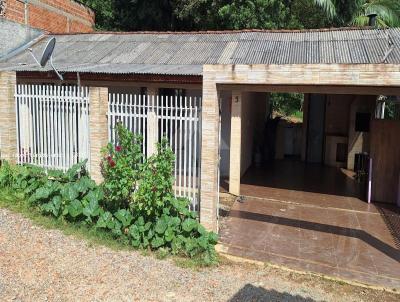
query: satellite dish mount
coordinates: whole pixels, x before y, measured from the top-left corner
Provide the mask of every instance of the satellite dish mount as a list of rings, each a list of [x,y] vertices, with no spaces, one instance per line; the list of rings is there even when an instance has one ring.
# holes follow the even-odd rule
[[[43,51],[40,61],[35,57],[31,48],[28,49],[34,59],[38,65],[42,68],[44,68],[48,62],[49,61],[52,68],[55,72],[60,80],[63,81],[63,77],[58,71],[55,67],[53,63],[52,55],[55,47],[56,41],[55,37],[52,37],[47,43]]]

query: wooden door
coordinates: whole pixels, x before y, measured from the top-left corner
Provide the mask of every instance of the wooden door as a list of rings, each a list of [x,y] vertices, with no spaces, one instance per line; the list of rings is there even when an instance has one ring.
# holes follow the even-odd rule
[[[392,203],[394,204],[398,202],[399,188],[400,164],[400,121],[388,120],[373,120],[371,124],[370,141],[370,155],[373,161],[372,170],[372,201]]]

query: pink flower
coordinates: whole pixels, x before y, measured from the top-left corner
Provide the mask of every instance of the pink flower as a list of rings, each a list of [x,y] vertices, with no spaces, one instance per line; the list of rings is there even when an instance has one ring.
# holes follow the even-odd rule
[[[121,146],[116,146],[115,149],[116,152],[121,152],[122,148]]]
[[[112,158],[110,155],[106,157],[106,158],[109,163],[112,159]]]
[[[114,167],[116,165],[115,161],[111,160],[109,162],[110,167]]]

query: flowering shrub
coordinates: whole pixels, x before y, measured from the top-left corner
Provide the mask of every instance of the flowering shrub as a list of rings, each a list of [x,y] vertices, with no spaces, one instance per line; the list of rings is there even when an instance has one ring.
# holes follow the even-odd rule
[[[157,146],[157,153],[147,159],[140,153],[141,147],[141,140],[137,138],[128,130],[121,125],[117,125],[117,130],[119,142],[117,146],[108,145],[104,156],[103,165],[104,181],[103,186],[105,193],[107,205],[107,209],[115,209],[114,214],[112,210],[106,211],[99,216],[97,227],[111,230],[114,235],[124,239],[135,247],[155,249],[163,248],[175,254],[182,254],[192,257],[200,254],[206,263],[214,262],[216,258],[214,246],[217,242],[217,235],[212,232],[207,232],[198,221],[197,213],[189,211],[189,200],[184,198],[175,198],[172,188],[174,181],[173,175],[174,161],[174,155],[168,144],[167,140],[163,139]],[[117,210],[114,206],[119,205]]]
[[[145,248],[148,247],[155,249],[162,247],[176,254],[182,253],[191,257],[201,254],[206,263],[214,262],[216,257],[214,246],[217,242],[217,235],[212,232],[207,232],[205,229],[198,221],[197,213],[193,212],[189,210],[189,200],[185,198],[176,198],[173,193],[172,186],[174,182],[173,174],[174,160],[173,151],[169,148],[167,140],[163,139],[157,147],[157,153],[151,157],[145,162],[138,185],[138,190],[134,192],[130,205],[131,213],[133,214],[135,223],[129,229],[128,236],[132,245]]]
[[[119,145],[108,144],[102,151],[103,159],[101,164],[104,181],[102,185],[105,197],[104,200],[104,205],[106,209],[112,212],[122,208],[128,208],[131,194],[134,192],[137,184],[143,160],[143,156],[141,152],[141,147],[142,139],[126,129],[121,124],[117,124],[116,128]]]

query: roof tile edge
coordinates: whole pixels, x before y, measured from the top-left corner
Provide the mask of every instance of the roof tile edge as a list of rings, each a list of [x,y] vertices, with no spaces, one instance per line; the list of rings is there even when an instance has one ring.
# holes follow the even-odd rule
[[[366,26],[367,27],[339,27],[312,29],[275,29],[271,30],[265,29],[251,29],[235,30],[195,31],[134,31],[128,32],[120,31],[122,32],[114,31],[96,31],[88,33],[55,33],[50,35],[78,35],[101,34],[131,35],[136,34],[224,34],[257,32],[274,33],[296,33],[319,32],[327,32],[344,31],[367,30],[385,30],[385,28],[378,28]]]

